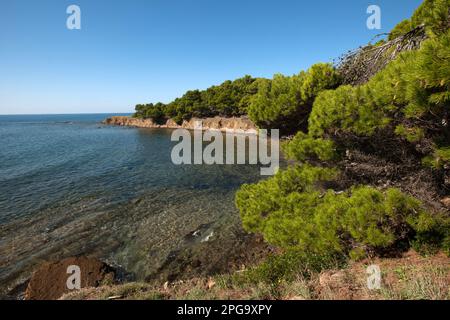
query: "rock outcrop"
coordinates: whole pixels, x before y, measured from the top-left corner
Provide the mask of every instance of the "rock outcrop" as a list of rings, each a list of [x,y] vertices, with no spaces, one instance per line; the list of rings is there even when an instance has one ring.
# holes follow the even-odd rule
[[[104,124],[112,125],[129,126],[138,127],[149,128],[160,127],[155,123],[154,123],[152,119],[143,119],[135,118],[124,116],[113,116],[103,121]]]
[[[104,124],[136,127],[145,128],[166,128],[175,129],[182,128],[192,130],[197,129],[200,121],[203,130],[218,130],[218,131],[249,134],[257,134],[258,130],[255,124],[251,120],[246,117],[233,117],[229,118],[217,117],[199,119],[201,118],[193,118],[188,121],[185,119],[181,125],[177,124],[174,120],[168,119],[165,124],[157,124],[151,119],[144,119],[121,116],[114,116],[103,121]]]
[[[55,262],[47,262],[41,265],[33,274],[28,284],[25,294],[25,300],[56,300],[66,293],[74,291],[68,288],[67,282],[71,274],[67,267],[74,266],[79,267],[80,275],[80,288],[97,287],[107,282],[113,282],[115,278],[115,274],[114,269],[98,259],[86,257],[73,257]]]

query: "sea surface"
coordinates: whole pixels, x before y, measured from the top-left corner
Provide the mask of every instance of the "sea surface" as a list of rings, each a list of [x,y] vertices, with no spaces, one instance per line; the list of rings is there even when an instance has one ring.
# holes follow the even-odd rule
[[[177,143],[171,141],[171,129],[146,129],[106,126],[100,122],[110,115],[104,114],[87,115],[38,115],[0,116],[0,293],[4,293],[28,277],[33,269],[44,261],[79,255],[91,255],[123,268],[137,279],[144,279],[150,274],[154,273],[175,253],[189,246],[214,240],[214,238],[232,239],[240,226],[238,213],[234,203],[234,194],[241,184],[254,182],[261,179],[259,167],[255,165],[173,165],[170,156],[171,149]]]

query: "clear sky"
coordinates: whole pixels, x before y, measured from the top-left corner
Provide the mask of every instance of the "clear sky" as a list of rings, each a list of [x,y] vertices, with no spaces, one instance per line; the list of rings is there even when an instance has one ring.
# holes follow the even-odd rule
[[[168,102],[190,89],[201,89],[249,74],[256,77],[271,77],[275,73],[294,74],[317,62],[328,62],[348,50],[369,42],[376,34],[387,32],[398,22],[410,16],[422,0],[289,0],[39,0],[0,0],[0,114],[73,113],[132,112],[136,103],[157,102]],[[367,7],[372,4],[380,6],[382,11],[382,30],[370,30],[366,27]],[[81,30],[66,29],[67,7],[76,3],[81,9]]]

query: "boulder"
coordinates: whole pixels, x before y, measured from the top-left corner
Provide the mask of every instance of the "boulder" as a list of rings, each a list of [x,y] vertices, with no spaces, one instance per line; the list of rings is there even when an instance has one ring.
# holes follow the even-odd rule
[[[450,197],[446,197],[442,199],[441,198],[441,202],[446,208],[450,209]]]
[[[25,294],[25,300],[55,300],[61,297],[63,294],[71,292],[77,289],[68,288],[67,283],[68,279],[72,276],[69,266],[78,266],[80,271],[80,280],[81,288],[93,287],[97,287],[106,281],[113,282],[115,277],[114,269],[105,263],[95,258],[83,257],[73,257],[55,262],[47,262],[41,265],[33,274],[28,284]]]

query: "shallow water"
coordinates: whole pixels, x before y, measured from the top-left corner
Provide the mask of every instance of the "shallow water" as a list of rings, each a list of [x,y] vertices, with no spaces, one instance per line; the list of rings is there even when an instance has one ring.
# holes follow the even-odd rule
[[[261,178],[258,166],[242,165],[207,165],[177,166],[171,163],[170,152],[175,142],[170,141],[171,129],[144,129],[104,126],[99,122],[110,115],[97,115],[7,116],[0,117],[0,291],[5,291],[26,278],[40,262],[82,254],[96,256],[132,272],[137,279],[143,279],[158,269],[175,250],[219,237],[232,237],[239,225],[239,219],[234,203],[234,193],[241,184],[255,182]],[[198,239],[194,241],[187,236],[198,230]]]

